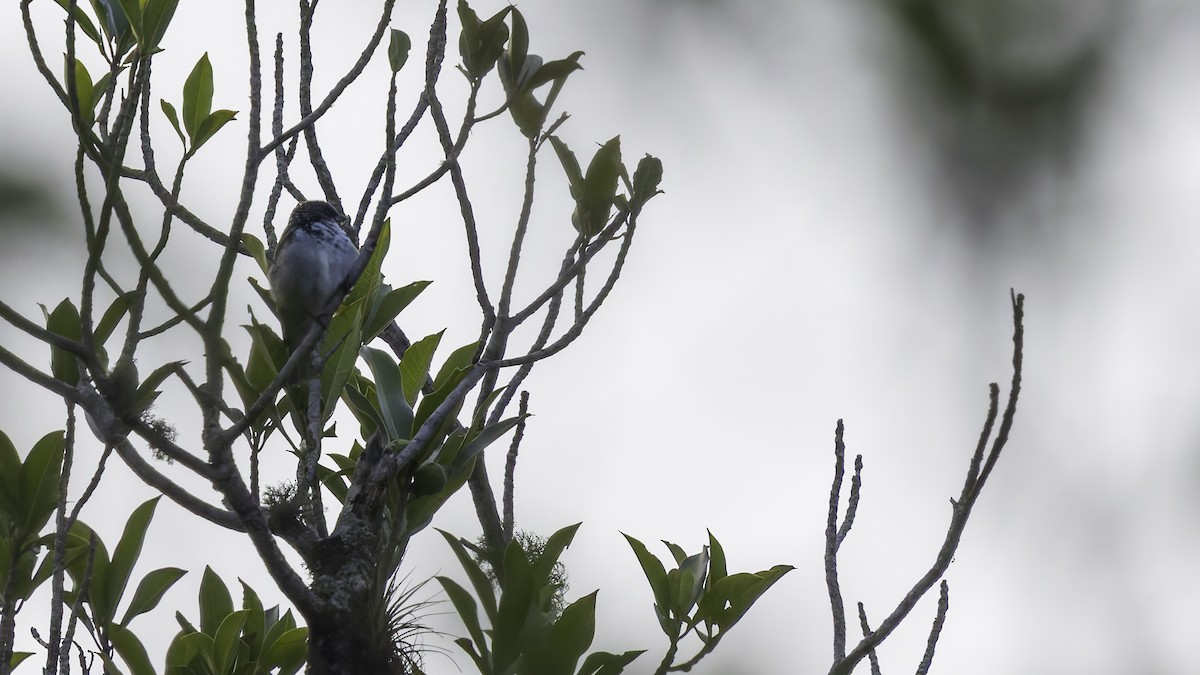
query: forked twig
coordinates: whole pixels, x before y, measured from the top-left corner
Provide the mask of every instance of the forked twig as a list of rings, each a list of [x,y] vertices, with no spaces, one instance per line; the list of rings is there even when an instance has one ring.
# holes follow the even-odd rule
[[[952,515],[946,536],[934,562],[874,632],[863,637],[848,654],[845,650],[845,619],[836,566],[837,549],[850,527],[845,525],[844,531],[836,527],[836,515],[844,462],[844,447],[842,443],[842,424],[839,420],[835,444],[835,472],[831,497],[830,514],[826,529],[826,575],[834,621],[834,659],[829,675],[847,675],[898,627],[928,590],[943,577],[955,554],[971,512],[1007,441],[1014,421],[1021,386],[1024,342],[1024,295],[1010,292],[1013,317],[1013,372],[1008,399],[994,438],[991,433],[998,415],[999,387],[994,383],[989,386],[989,408],[979,441],[971,459],[959,500],[951,500]],[[948,588],[943,581],[941,600],[920,672],[927,672],[948,606]],[[988,438],[993,438],[989,449]]]

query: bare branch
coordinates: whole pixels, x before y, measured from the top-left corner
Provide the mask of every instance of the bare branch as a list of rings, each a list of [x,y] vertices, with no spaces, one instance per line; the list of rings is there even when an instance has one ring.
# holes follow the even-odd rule
[[[937,613],[928,638],[926,650],[915,675],[927,675],[932,663],[937,642],[948,611],[948,583],[943,579],[940,585],[940,594]]]
[[[512,539],[514,528],[514,512],[515,472],[520,443],[523,438],[528,410],[529,392],[522,392],[519,410],[520,420],[517,425],[506,459],[503,502],[504,513],[503,517],[504,533],[507,538]]]
[[[69,401],[77,401],[76,393],[73,388],[51,376],[40,371],[30,365],[0,345],[0,363],[35,384]]]
[[[509,254],[508,263],[497,309],[498,321],[504,321],[509,317],[513,288],[518,269],[525,236],[527,231],[533,203],[536,175],[537,145],[535,139],[529,139],[523,197],[521,208],[517,221]]]
[[[1013,371],[1008,399],[1000,426],[978,480],[972,490],[972,501],[977,498],[979,492],[986,481],[1008,440],[1014,420],[1021,386],[1023,361],[1023,340],[1024,296],[1010,290],[1014,321],[1013,348]]]
[[[306,0],[300,0],[300,19],[299,36],[300,58],[299,99],[300,114],[303,118],[312,114],[312,97],[313,65],[311,35],[312,23],[316,8],[316,2],[311,4]],[[332,176],[320,148],[316,133],[316,125],[315,121],[304,128],[303,135],[306,145],[310,162],[326,200],[341,209],[341,205]],[[390,8],[380,21],[386,22],[390,17]]]
[[[969,517],[994,464],[1006,443],[1015,415],[1022,373],[1023,353],[1023,295],[1013,292],[1011,296],[1013,312],[1013,366],[1012,387],[999,432],[993,442],[984,466],[976,478],[974,474],[981,453],[978,449],[973,457],[964,482],[962,497],[959,501],[952,500],[952,515],[946,536],[934,562],[928,570],[914,585],[872,635],[862,639],[856,647],[842,658],[836,658],[829,675],[848,675],[866,655],[889,636],[908,615],[927,591],[945,574],[959,545]],[[997,386],[993,383],[989,388],[989,410],[984,425],[985,431],[991,429],[996,417]],[[986,436],[980,447],[986,444]]]
[[[500,420],[519,387],[531,371],[536,362],[531,361],[521,365],[505,387],[503,391],[493,408],[487,424],[494,424]],[[530,345],[529,351],[538,351],[548,342],[558,318],[563,295],[559,294],[550,300],[540,333]],[[577,247],[572,247],[565,256],[561,266],[564,270],[569,267],[574,257]]]
[[[0,317],[27,334],[53,347],[59,348],[85,360],[90,356],[94,356],[80,342],[63,337],[33,322],[2,301],[0,301]]]
[[[73,403],[68,402],[66,407],[67,417],[66,433],[64,437],[64,451],[59,480],[56,511],[56,525],[53,542],[51,586],[51,612],[48,637],[46,647],[48,653],[44,673],[54,673],[62,644],[61,640],[63,605],[63,590],[66,554],[66,538],[69,527],[67,512],[67,497],[74,457],[76,424]],[[106,448],[105,454],[101,456],[100,465],[92,481],[97,482],[110,450]],[[0,649],[0,663],[8,663],[2,659],[9,657],[7,653]]]
[[[307,114],[297,123],[281,134],[276,135],[271,141],[259,148],[256,154],[260,161],[277,147],[303,131],[320,119],[332,106],[348,86],[358,78],[377,48],[391,16],[394,0],[385,0],[380,20],[373,35],[352,67],[335,85],[317,107]]]
[[[122,177],[140,181],[145,183],[169,214],[177,218],[198,234],[223,247],[228,245],[229,241],[228,235],[212,226],[178,202],[155,171],[141,170],[125,167],[120,169]],[[243,255],[249,256],[249,251],[238,242],[238,252]]]
[[[852,527],[855,518],[860,496],[861,484],[861,472],[863,467],[862,456],[860,453],[855,459],[854,474],[852,478],[850,495],[843,521],[837,533],[835,544],[835,549],[840,549],[840,546]]]
[[[276,180],[269,194],[263,220],[263,225],[269,257],[273,259],[277,243],[277,237],[274,225],[274,219],[279,199],[285,186],[299,202],[303,200],[289,178],[288,169],[298,145],[294,137],[286,149],[281,145],[277,146],[274,151],[276,162]],[[284,109],[285,108],[283,34],[277,32],[274,53],[274,104],[272,118],[272,135],[282,134]]]
[[[495,320],[495,311],[488,296],[482,269],[482,262],[478,236],[478,230],[473,207],[469,197],[461,167],[457,162],[447,161],[445,165],[449,167],[451,178],[459,204],[468,245],[468,255],[476,291],[477,301],[484,316],[485,326],[489,327]],[[437,129],[447,160],[453,155],[453,147],[445,114],[440,102],[435,93],[429,93],[431,115]]]
[[[588,306],[571,327],[553,343],[544,348],[532,351],[522,356],[489,363],[491,367],[507,367],[529,363],[544,359],[564,349],[580,336],[589,321],[607,298],[620,276],[630,248],[632,244],[635,225],[631,220],[622,238],[623,241],[606,281]],[[582,269],[582,265],[576,264],[571,269]],[[589,255],[594,255],[598,248]]]
[[[857,605],[860,622],[860,626],[864,637],[869,637],[872,633],[869,626],[868,620],[863,602],[859,602]],[[868,655],[872,675],[881,675],[877,654],[875,650],[871,650]]]
[[[562,292],[574,279],[577,274],[611,241],[616,237],[619,230],[625,225],[629,216],[628,212],[623,212],[590,242],[577,240],[573,246],[582,246],[578,259],[571,265],[565,269],[560,271],[559,277],[538,296],[520,311],[512,315],[511,320],[512,324],[519,325],[535,313],[554,296]],[[629,220],[631,227],[635,224]]]
[[[835,469],[830,494],[825,536],[825,570],[827,587],[831,605],[833,625],[833,653],[835,663],[845,659],[846,625],[843,600],[837,575],[837,551],[838,517],[841,487],[844,474],[845,447],[843,439],[844,427],[843,420],[838,419],[835,433]]]

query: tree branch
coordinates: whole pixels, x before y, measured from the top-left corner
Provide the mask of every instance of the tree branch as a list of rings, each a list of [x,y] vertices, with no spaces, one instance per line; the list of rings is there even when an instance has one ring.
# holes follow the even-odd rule
[[[1023,294],[1010,293],[1013,313],[1013,366],[1012,387],[999,430],[993,442],[983,469],[976,475],[976,470],[982,459],[982,448],[986,443],[986,434],[992,427],[996,418],[997,408],[996,404],[998,388],[995,384],[989,386],[990,403],[987,417],[984,424],[985,435],[980,442],[970,464],[959,501],[952,500],[952,515],[946,536],[935,560],[928,570],[914,585],[872,635],[862,639],[856,647],[842,658],[836,658],[829,675],[849,675],[857,664],[889,636],[908,615],[927,591],[945,574],[959,545],[969,517],[986,480],[1005,445],[1015,416],[1022,375],[1023,353]]]

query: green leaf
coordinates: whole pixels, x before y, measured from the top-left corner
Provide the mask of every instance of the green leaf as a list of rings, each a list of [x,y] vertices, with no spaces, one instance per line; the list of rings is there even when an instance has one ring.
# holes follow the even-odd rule
[[[93,110],[98,103],[104,99],[108,92],[112,78],[112,71],[103,73],[95,82],[93,88]]]
[[[463,58],[466,72],[473,79],[481,78],[491,70],[503,52],[505,44],[508,40],[509,30],[504,20],[513,7],[508,6],[481,24],[476,14],[465,3],[460,1],[459,12],[462,28],[460,36],[460,52]]]
[[[448,577],[439,576],[435,577],[442,586],[461,620],[475,644],[479,649],[479,653],[485,656],[489,653],[485,636],[478,617],[477,605],[472,597],[464,588]]]
[[[131,299],[138,294],[134,292],[128,292],[117,297],[110,305],[94,328],[93,333],[96,343],[101,344],[106,342],[121,320],[128,311]]]
[[[475,355],[478,350],[479,343],[475,342],[463,346],[454,351],[443,364],[433,383],[435,391],[452,381],[462,380],[457,374],[473,365]]]
[[[478,38],[478,31],[481,23],[476,12],[470,8],[465,0],[460,0],[457,7],[457,12],[460,18],[461,30],[459,42],[460,55],[468,69],[471,59],[471,53]]]
[[[163,38],[177,7],[179,0],[146,0],[142,12],[141,23],[142,29],[141,33],[143,42],[142,47],[143,53],[154,53]]]
[[[471,640],[465,638],[458,638],[453,641],[471,657],[480,673],[483,675],[493,675],[494,671],[488,658],[475,652]]]
[[[343,308],[360,301],[364,303],[364,307],[375,307],[375,297],[380,287],[382,275],[381,270],[382,263],[390,247],[390,219],[386,219],[382,226],[376,245],[366,266],[354,286],[343,301]]]
[[[65,10],[74,15],[74,19],[76,24],[88,38],[92,40],[97,46],[102,46],[103,42],[99,32],[90,18],[79,3],[75,3],[73,11],[71,9],[71,4],[70,0],[56,0],[57,3]]]
[[[362,356],[374,375],[376,392],[383,423],[390,440],[408,439],[412,438],[413,411],[406,399],[400,369],[391,356],[381,350],[365,346],[361,352]]]
[[[231,595],[226,585],[210,567],[206,566],[201,582],[199,594],[199,600],[201,619],[201,632],[210,636],[214,635],[223,620],[234,611]]]
[[[308,629],[304,627],[291,627],[272,642],[269,646],[264,648],[264,655],[260,662],[267,668],[278,668],[278,675],[292,675],[300,670],[306,661],[308,636]]]
[[[139,584],[120,623],[125,626],[134,618],[155,608],[169,589],[181,578],[186,574],[186,570],[170,567],[153,570],[145,576]]]
[[[290,631],[296,628],[295,623],[290,610],[281,617],[276,618],[278,614],[278,606],[271,609],[270,616],[265,617],[267,626],[266,633],[262,641],[262,647],[260,661],[266,662],[270,660],[269,655],[273,653],[276,643]]]
[[[578,61],[585,53],[581,51],[577,51],[563,59],[548,62],[541,65],[524,85],[525,89],[531,91],[547,83],[564,79],[573,72],[582,68]]]
[[[709,530],[709,557],[707,578],[705,582],[705,589],[699,600],[698,610],[695,616],[696,620],[711,625],[715,624],[716,619],[724,608],[724,602],[712,591],[716,583],[727,576],[727,568],[725,555],[722,546],[713,534]]]
[[[128,584],[133,568],[142,552],[142,546],[156,508],[161,497],[152,497],[135,509],[126,523],[120,539],[113,551],[113,559],[108,568],[108,588],[107,609],[109,618],[115,615],[116,607]]]
[[[38,536],[57,506],[65,441],[63,432],[55,431],[46,435],[35,444],[22,464],[19,475],[19,488],[11,541],[14,550],[20,550]]]
[[[323,340],[321,349],[323,353],[332,353],[326,362],[321,377],[321,389],[323,405],[323,421],[328,421],[332,415],[345,384],[355,369],[355,365],[361,345],[361,332],[362,300],[348,306],[344,304],[331,320],[329,328]],[[301,402],[306,406],[308,402]]]
[[[410,534],[415,534],[429,525],[437,512],[451,496],[455,494],[464,485],[471,474],[475,463],[471,461],[463,465],[452,468],[446,484],[437,494],[420,496],[410,500],[405,510],[407,526]],[[448,445],[455,437],[452,435]]]
[[[129,668],[132,675],[155,675],[155,670],[144,646],[134,633],[124,626],[120,625],[113,625],[108,628],[107,634],[117,653]]]
[[[214,651],[214,642],[212,637],[202,632],[188,632],[183,632],[176,635],[168,649],[166,657],[167,675],[211,675],[215,674]]]
[[[72,532],[68,532],[64,548],[66,554],[65,561],[65,569],[69,570],[74,566],[78,565],[87,553],[87,541],[81,540]],[[54,555],[45,555],[42,560],[35,575],[31,578],[29,590],[34,590],[51,577],[54,571]],[[42,541],[47,548],[52,551],[55,543],[55,534],[46,534]],[[4,562],[0,559],[0,569],[3,569]],[[0,579],[3,579],[3,574],[0,574]],[[1,544],[4,538],[0,538]]]
[[[562,165],[567,176],[571,195],[577,201],[581,199],[584,193],[584,179],[580,165],[575,155],[568,146],[555,136],[551,135],[549,139]]]
[[[475,592],[481,603],[490,622],[494,625],[497,621],[497,607],[492,582],[474,559],[467,551],[458,538],[445,531],[438,529],[437,531],[444,537],[467,574]]]
[[[214,655],[218,673],[232,673],[240,644],[240,636],[250,612],[244,609],[232,612],[223,618],[214,636]]]
[[[680,565],[680,584],[677,595],[679,602],[675,608],[677,616],[687,616],[700,598],[705,586],[708,558],[707,546],[698,553],[685,559]]]
[[[727,576],[727,568],[725,555],[722,546],[715,536],[709,530],[709,553],[710,557],[709,566],[709,577],[710,585]]]
[[[558,530],[547,539],[537,560],[532,567],[532,574],[535,583],[544,583],[549,580],[554,567],[562,553],[571,543],[581,524],[577,523]]]
[[[243,591],[242,600],[242,606],[248,613],[242,633],[242,639],[248,649],[249,660],[256,661],[260,658],[262,650],[262,644],[265,637],[268,617],[256,592],[245,582],[239,579]]]
[[[509,111],[522,134],[528,138],[535,138],[540,132],[544,125],[547,114],[547,108],[537,101],[531,93],[524,93],[519,95],[510,102]]]
[[[510,72],[514,75],[519,75],[523,68],[528,53],[529,41],[528,27],[520,11],[514,8],[512,12],[512,26],[506,58]]]
[[[82,339],[81,319],[77,309],[69,299],[64,299],[54,310],[47,315],[46,327],[50,332],[70,340],[78,341]],[[55,347],[51,347],[51,372],[59,380],[73,387],[79,383],[80,373],[76,356],[68,351]]]
[[[665,540],[661,541],[671,552],[675,560],[676,565],[682,565],[684,561],[689,557],[682,547]]]
[[[415,405],[422,387],[429,378],[429,371],[433,356],[445,331],[444,330],[428,336],[409,346],[401,359],[400,368],[405,396],[410,405]]]
[[[352,384],[342,389],[342,396],[359,422],[362,432],[362,437],[367,438],[378,429],[387,429],[380,412],[377,408],[374,401],[358,388]]]
[[[187,142],[181,127],[175,107],[170,103],[164,99],[160,99],[160,105],[164,114],[176,132],[182,143],[186,146]]]
[[[242,244],[246,248],[257,263],[264,274],[268,273],[269,267],[269,263],[267,259],[265,246],[259,238],[249,233],[242,233]]]
[[[26,659],[31,656],[33,656],[33,653],[27,652],[13,651],[10,663],[10,672],[13,670]]]
[[[556,671],[567,673],[574,672],[579,660],[591,645],[595,632],[595,616],[597,590],[566,607],[552,629],[552,641]]]
[[[661,193],[659,187],[663,174],[663,170],[661,160],[648,154],[639,161],[634,175],[633,184],[633,199],[639,208],[656,195]]]
[[[74,65],[73,72],[68,71],[74,81],[78,105],[77,112],[84,128],[90,128],[94,122],[93,107],[94,85],[91,77],[82,61],[76,59]]]
[[[335,471],[323,465],[318,465],[317,470],[317,479],[332,493],[339,503],[344,504],[348,496],[349,487],[343,477],[349,473],[344,470],[339,471]]]
[[[139,555],[141,554],[146,531],[154,517],[154,511],[160,497],[155,497],[135,509],[126,523],[124,531],[113,552],[113,558],[102,574],[94,574],[92,581],[91,603],[95,621],[102,626],[108,626],[116,617],[116,607],[119,603]]]
[[[456,457],[456,463],[461,464],[472,459],[479,454],[492,443],[499,439],[522,420],[520,415],[500,421],[486,428],[481,432],[469,439]]]
[[[91,528],[81,521],[77,520],[69,529],[67,544],[68,560],[74,564],[68,565],[67,570],[73,580],[77,585],[81,583],[84,574],[88,556],[93,557],[93,584],[100,582],[108,565],[109,559],[107,549],[104,543]],[[95,543],[94,553],[91,549],[93,538]],[[92,592],[97,589],[93,585]]]
[[[114,45],[112,49],[115,55],[119,57],[124,55],[137,43],[133,27],[126,12],[133,12],[135,22],[140,23],[141,9],[137,0],[91,0],[92,6],[100,20],[101,26],[110,40]]]
[[[127,35],[131,32],[140,40],[140,32],[142,9],[143,4],[138,0],[93,0],[93,5],[103,5],[108,11],[108,16],[110,23],[116,22],[117,26],[110,25],[110,35],[118,36]],[[96,13],[101,14],[99,6]]]
[[[573,223],[578,231],[586,237],[596,236],[607,224],[613,205],[621,169],[620,140],[618,135],[606,143],[597,152],[590,163],[584,181],[583,194],[577,198],[576,211]]]
[[[244,326],[252,340],[251,347],[245,370],[247,381],[252,390],[248,397],[243,394],[243,402],[249,406],[270,384],[278,374],[279,370],[289,357],[289,350],[280,337],[274,333],[272,328],[255,320],[250,326]]]
[[[502,593],[498,607],[497,617],[493,622],[493,662],[498,672],[504,672],[518,660],[521,650],[520,637],[526,627],[526,623],[540,593],[541,585],[535,583],[527,553],[515,538],[509,542],[504,555]]]
[[[50,575],[46,568],[52,568],[51,560],[52,556],[42,554],[42,550],[48,547],[53,535],[27,541],[25,545],[19,549],[12,548],[11,544],[15,543],[6,536],[9,532],[8,524],[0,520],[0,532],[5,532],[0,537],[0,583],[7,589],[9,601],[19,608]],[[34,569],[40,555],[41,562],[35,575]]]
[[[228,122],[236,118],[237,111],[221,109],[211,113],[201,121],[197,128],[190,153],[194,153],[208,140],[213,136]]]
[[[132,414],[139,415],[149,407],[161,392],[156,389],[171,375],[175,374],[187,362],[181,361],[166,363],[156,369],[136,388],[136,395],[130,405],[129,410]]]
[[[664,608],[670,606],[670,591],[668,587],[666,571],[661,561],[649,551],[644,544],[632,536],[622,533],[633,550],[647,578],[657,605]]]
[[[605,652],[596,652],[589,655],[585,660],[577,675],[618,675],[624,671],[624,667],[641,655],[646,650],[637,650],[616,654]]]
[[[408,58],[411,47],[411,38],[403,31],[396,29],[391,29],[388,51],[389,64],[393,72],[397,72],[402,69]]]
[[[718,599],[719,606],[724,608],[716,619],[722,633],[728,632],[762,594],[784,575],[795,568],[789,565],[776,565],[770,569],[753,574],[749,573],[740,573],[727,576],[715,584],[712,591]]]
[[[6,524],[15,517],[17,500],[20,487],[20,476],[22,461],[15,447],[7,435],[0,431],[0,487],[4,488],[0,490],[0,524]]]
[[[193,146],[197,144],[197,135],[201,124],[210,114],[214,87],[212,67],[207,52],[197,62],[185,82],[183,93],[183,103],[182,114],[184,126],[188,136],[192,140]]]
[[[377,299],[364,323],[364,340],[372,340],[380,334],[424,289],[430,285],[430,281],[415,281],[401,288],[388,291]]]
[[[433,392],[423,397],[417,408],[413,427],[416,434],[437,409],[450,395],[469,372],[476,352],[478,342],[460,348],[451,354],[444,363],[433,383]],[[461,398],[441,423],[434,435],[434,439],[445,435],[453,424],[455,416],[464,403]]]

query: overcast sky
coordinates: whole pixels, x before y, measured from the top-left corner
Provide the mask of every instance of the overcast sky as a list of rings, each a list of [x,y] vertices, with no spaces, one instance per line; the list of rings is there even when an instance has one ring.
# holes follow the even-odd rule
[[[1006,2],[975,0],[942,17],[954,49],[949,59],[880,0],[598,2],[526,0],[533,50],[549,59],[586,51],[559,104],[573,115],[561,134],[581,155],[618,133],[629,164],[648,151],[664,160],[666,193],[647,207],[622,282],[577,344],[538,368],[528,382],[533,413],[518,467],[518,526],[543,534],[584,521],[566,560],[573,598],[600,588],[597,649],[650,649],[632,672],[650,672],[664,649],[641,571],[618,532],[698,550],[709,527],[725,545],[732,572],[796,565],[698,671],[761,675],[826,671],[832,632],[821,564],[835,421],[845,418],[849,452],[865,455],[864,493],[857,523],[842,551],[842,591],[879,621],[934,559],[984,416],[987,383],[1010,379],[1010,287],[1027,295],[1025,388],[1011,441],[983,495],[948,574],[951,607],[933,673],[1194,673],[1200,555],[1198,297],[1200,293],[1200,97],[1195,86],[1200,12],[1189,0]],[[67,117],[35,75],[14,5],[0,19],[6,103],[0,110],[0,173],[7,184],[45,191],[55,207],[1,207],[0,293],[30,318],[77,290],[81,234],[69,179],[74,150]],[[398,211],[386,276],[395,284],[429,278],[436,282],[402,318],[414,338],[448,327],[446,347],[471,342],[478,325],[456,208],[442,188]],[[159,659],[175,629],[171,610],[195,616],[195,591],[205,562],[232,584],[241,576],[269,603],[281,600],[245,540],[201,525],[165,502],[151,530],[142,572],[168,564],[193,569],[153,616],[133,624]],[[155,68],[156,95],[176,101],[190,65],[207,49],[216,69],[215,107],[245,110],[238,12],[183,2]],[[517,132],[502,118],[475,135],[465,160],[493,278],[498,278],[516,210],[523,150]],[[382,56],[320,130],[341,191],[353,204],[378,153],[385,66]],[[244,114],[199,154],[184,199],[212,224],[228,217],[241,173],[228,168],[243,150]],[[565,187],[549,156],[521,289],[532,294],[554,270],[569,229]],[[62,423],[59,406],[7,371],[0,371],[0,426],[22,450]],[[326,87],[357,53],[373,19],[329,2],[317,41],[317,81]],[[154,494],[116,467],[84,516],[113,546],[129,511]],[[936,606],[929,597],[881,653],[885,673],[915,669]],[[439,536],[426,534],[415,543],[405,567],[415,577],[463,575]],[[478,528],[466,493],[455,498],[435,525],[473,539]],[[402,159],[403,175],[417,179],[437,162],[428,127]],[[423,43],[432,6],[404,2],[395,24]],[[211,267],[183,244],[170,269],[203,285]],[[157,344],[142,360],[200,359],[183,344]],[[43,352],[3,325],[0,341],[34,360]],[[468,658],[430,656],[429,673],[466,672]],[[246,284],[235,292],[262,317],[268,313]],[[442,75],[448,101],[462,86],[449,66]],[[174,153],[173,134],[156,118],[158,143]],[[415,100],[417,46],[408,69],[408,104]],[[431,619],[441,630],[463,633],[454,615]],[[47,36],[61,10],[41,1]]]

